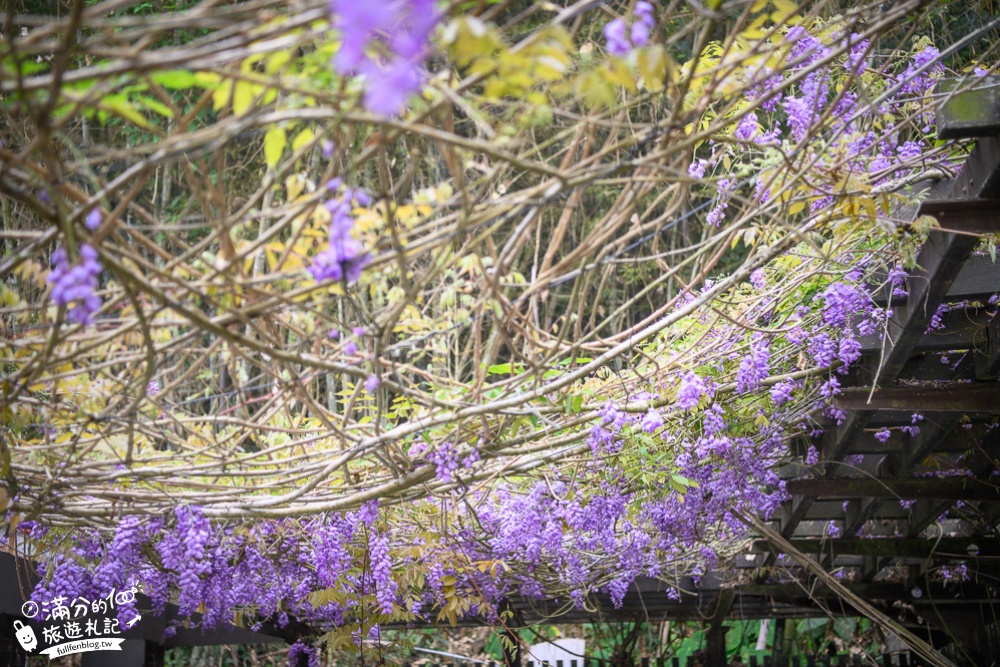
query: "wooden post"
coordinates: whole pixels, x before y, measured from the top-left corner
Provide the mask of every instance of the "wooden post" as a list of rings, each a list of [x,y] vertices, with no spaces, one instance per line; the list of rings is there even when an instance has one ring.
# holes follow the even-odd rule
[[[772,652],[771,667],[787,667],[788,663],[787,656],[785,652],[785,633],[787,621],[775,621],[774,638]]]
[[[728,626],[718,625],[712,625],[709,629],[706,636],[706,667],[727,667],[728,663],[726,648],[725,635],[728,630]]]
[[[145,650],[144,667],[164,667],[165,663],[165,647],[161,644],[147,640],[145,642]]]

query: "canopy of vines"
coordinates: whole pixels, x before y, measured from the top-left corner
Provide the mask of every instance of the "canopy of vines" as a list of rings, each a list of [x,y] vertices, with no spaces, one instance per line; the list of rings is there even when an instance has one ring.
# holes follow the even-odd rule
[[[0,195],[2,202],[0,505],[7,544],[38,561],[46,575],[35,597],[81,596],[140,583],[157,606],[171,601],[209,626],[243,618],[319,628],[332,647],[349,648],[387,623],[496,617],[509,594],[554,598],[575,606],[600,589],[619,601],[635,577],[698,574],[731,557],[747,533],[733,511],[770,515],[786,495],[775,470],[789,459],[789,441],[815,433],[844,368],[859,360],[861,335],[879,333],[887,318],[871,295],[901,277],[933,219],[903,228],[899,212],[917,196],[914,183],[952,176],[966,147],[933,139],[934,81],[945,75],[975,77],[990,72],[992,27],[961,3],[793,3],[789,1],[541,2],[187,2],[163,8],[121,0],[67,0],[53,17],[17,1],[6,5],[0,42]]]

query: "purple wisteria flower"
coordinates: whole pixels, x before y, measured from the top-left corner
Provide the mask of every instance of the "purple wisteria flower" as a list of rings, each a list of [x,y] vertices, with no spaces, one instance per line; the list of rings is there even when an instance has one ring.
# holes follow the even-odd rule
[[[365,388],[368,393],[374,393],[380,384],[380,380],[376,374],[373,373],[368,375],[365,381]]]
[[[693,410],[698,406],[701,396],[706,393],[707,389],[704,380],[692,371],[684,376],[681,381],[676,403],[678,407],[684,410]]]
[[[79,264],[70,265],[66,252],[61,246],[52,255],[53,267],[45,281],[52,286],[51,295],[54,302],[58,305],[70,308],[68,316],[71,320],[83,325],[91,324],[93,315],[101,306],[100,299],[95,293],[101,268],[96,250],[88,244],[80,244],[79,249]]]
[[[606,42],[606,48],[609,54],[619,57],[623,57],[627,55],[635,48],[646,46],[649,42],[651,34],[655,26],[655,19],[653,15],[653,6],[644,0],[640,0],[636,5],[629,28],[624,18],[616,18],[605,25],[603,32]]]
[[[752,111],[745,114],[740,120],[735,131],[734,136],[741,141],[752,141],[756,139],[760,133],[757,113]]]
[[[442,443],[433,451],[427,455],[427,459],[436,466],[436,479],[447,482],[452,481],[453,473],[459,468],[458,451],[452,443],[446,441]]]
[[[648,2],[641,0],[636,4],[634,12],[634,18],[630,33],[631,41],[634,47],[642,47],[648,44],[652,30],[655,26],[655,20],[653,14],[653,6]]]
[[[419,90],[424,78],[424,64],[430,52],[429,38],[441,17],[432,0],[396,0],[384,3],[354,2],[350,0],[330,0],[329,7],[334,17],[334,26],[341,35],[341,45],[334,62],[336,70],[342,75],[363,74],[366,78],[365,108],[375,113],[393,115],[399,112],[407,99]],[[376,59],[369,54],[378,51],[383,52],[384,58]]]
[[[701,158],[692,161],[688,168],[688,173],[692,178],[700,180],[705,177],[706,169],[708,164],[707,160]]]
[[[790,401],[794,390],[798,386],[796,382],[788,380],[775,383],[770,390],[770,394],[776,406],[780,406]]]
[[[845,365],[845,369],[862,357],[862,344],[853,336],[848,333],[840,340],[839,347],[838,357]]]
[[[391,614],[394,608],[396,593],[398,585],[392,577],[387,534],[381,534],[372,538],[370,546],[371,570],[376,588],[376,596],[380,610],[384,614]]]
[[[850,319],[865,314],[871,308],[865,308],[871,303],[866,304],[865,296],[858,287],[842,282],[830,284],[822,295],[825,306],[823,310],[823,319],[827,324],[840,328],[845,327]]]
[[[288,660],[289,667],[299,667],[301,657],[306,657],[308,667],[320,667],[320,653],[318,648],[307,645],[300,640],[294,643],[289,647]]]
[[[467,469],[472,467],[475,463],[481,460],[481,456],[479,450],[473,447],[469,452],[462,460],[462,467]]]
[[[328,280],[345,282],[349,284],[357,282],[364,267],[368,264],[370,257],[359,242],[350,235],[354,222],[351,216],[350,197],[346,196],[339,199],[331,199],[325,205],[332,215],[328,249],[318,254],[314,259],[314,264],[307,269],[319,283]]]
[[[95,231],[101,224],[103,220],[103,216],[101,210],[98,208],[94,208],[87,215],[84,222],[85,227],[90,231]]]
[[[654,433],[664,425],[664,421],[659,411],[655,409],[651,408],[645,415],[642,420],[641,425],[642,430],[650,434]]]
[[[606,49],[612,55],[621,57],[627,55],[631,48],[629,41],[625,34],[626,28],[626,23],[624,19],[620,18],[616,18],[605,25],[603,32],[606,42]]]
[[[745,393],[757,389],[769,373],[770,352],[767,343],[761,338],[752,343],[747,354],[740,362],[736,375],[737,389],[738,393]]]
[[[923,95],[933,87],[936,81],[944,72],[944,68],[940,61],[940,51],[932,46],[928,46],[920,52],[914,55],[911,63],[899,78],[898,82],[902,83],[901,92],[905,94],[914,94]]]
[[[819,452],[814,445],[810,445],[808,449],[805,457],[805,461],[806,465],[812,466],[816,465],[819,461]]]

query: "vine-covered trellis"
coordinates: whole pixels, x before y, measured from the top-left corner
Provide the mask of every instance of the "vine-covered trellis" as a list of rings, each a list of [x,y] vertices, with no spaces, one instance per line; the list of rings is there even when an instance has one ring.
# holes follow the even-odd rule
[[[358,650],[387,626],[478,619],[507,624],[512,600],[557,600],[562,611],[585,609],[596,594],[622,606],[634,582],[658,578],[666,596],[742,557],[752,540],[747,518],[779,519],[784,538],[797,538],[817,516],[830,537],[876,519],[876,505],[847,507],[844,521],[821,502],[837,479],[785,481],[787,465],[832,472],[872,464],[857,444],[921,441],[887,476],[912,470],[959,419],[939,420],[933,405],[881,423],[879,401],[893,401],[888,381],[905,378],[924,331],[961,327],[948,287],[971,249],[993,252],[982,225],[948,236],[953,210],[986,193],[967,191],[903,219],[930,180],[975,184],[981,152],[934,137],[935,84],[952,69],[951,100],[973,85],[990,92],[993,24],[949,7],[913,2],[855,7],[785,2],[483,5],[470,9],[413,0],[373,10],[369,5],[200,4],[151,18],[130,3],[80,1],[43,20],[29,11],[5,13],[0,84],[6,125],[0,149],[3,212],[0,488],[9,547],[44,565],[34,597],[77,596],[142,583],[152,607],[220,627],[239,613],[251,628],[273,627],[308,653],[318,633],[330,650]],[[978,283],[961,310],[986,323],[992,298]],[[915,26],[962,24],[964,33],[937,44]],[[953,137],[992,127],[961,110]],[[868,383],[883,387],[868,398],[846,387]]]

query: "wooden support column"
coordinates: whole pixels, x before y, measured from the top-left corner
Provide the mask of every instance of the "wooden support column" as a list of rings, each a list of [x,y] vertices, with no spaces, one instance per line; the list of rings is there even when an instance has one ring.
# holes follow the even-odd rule
[[[710,626],[706,634],[706,667],[728,667],[725,636],[729,628],[720,624]]]
[[[149,640],[145,640],[145,652],[144,667],[164,667],[165,663],[165,647],[161,644]]]
[[[708,621],[706,636],[706,667],[728,667],[725,636],[728,628],[722,624],[729,612],[735,599],[735,589],[728,588],[721,590],[717,598],[716,607]]]

